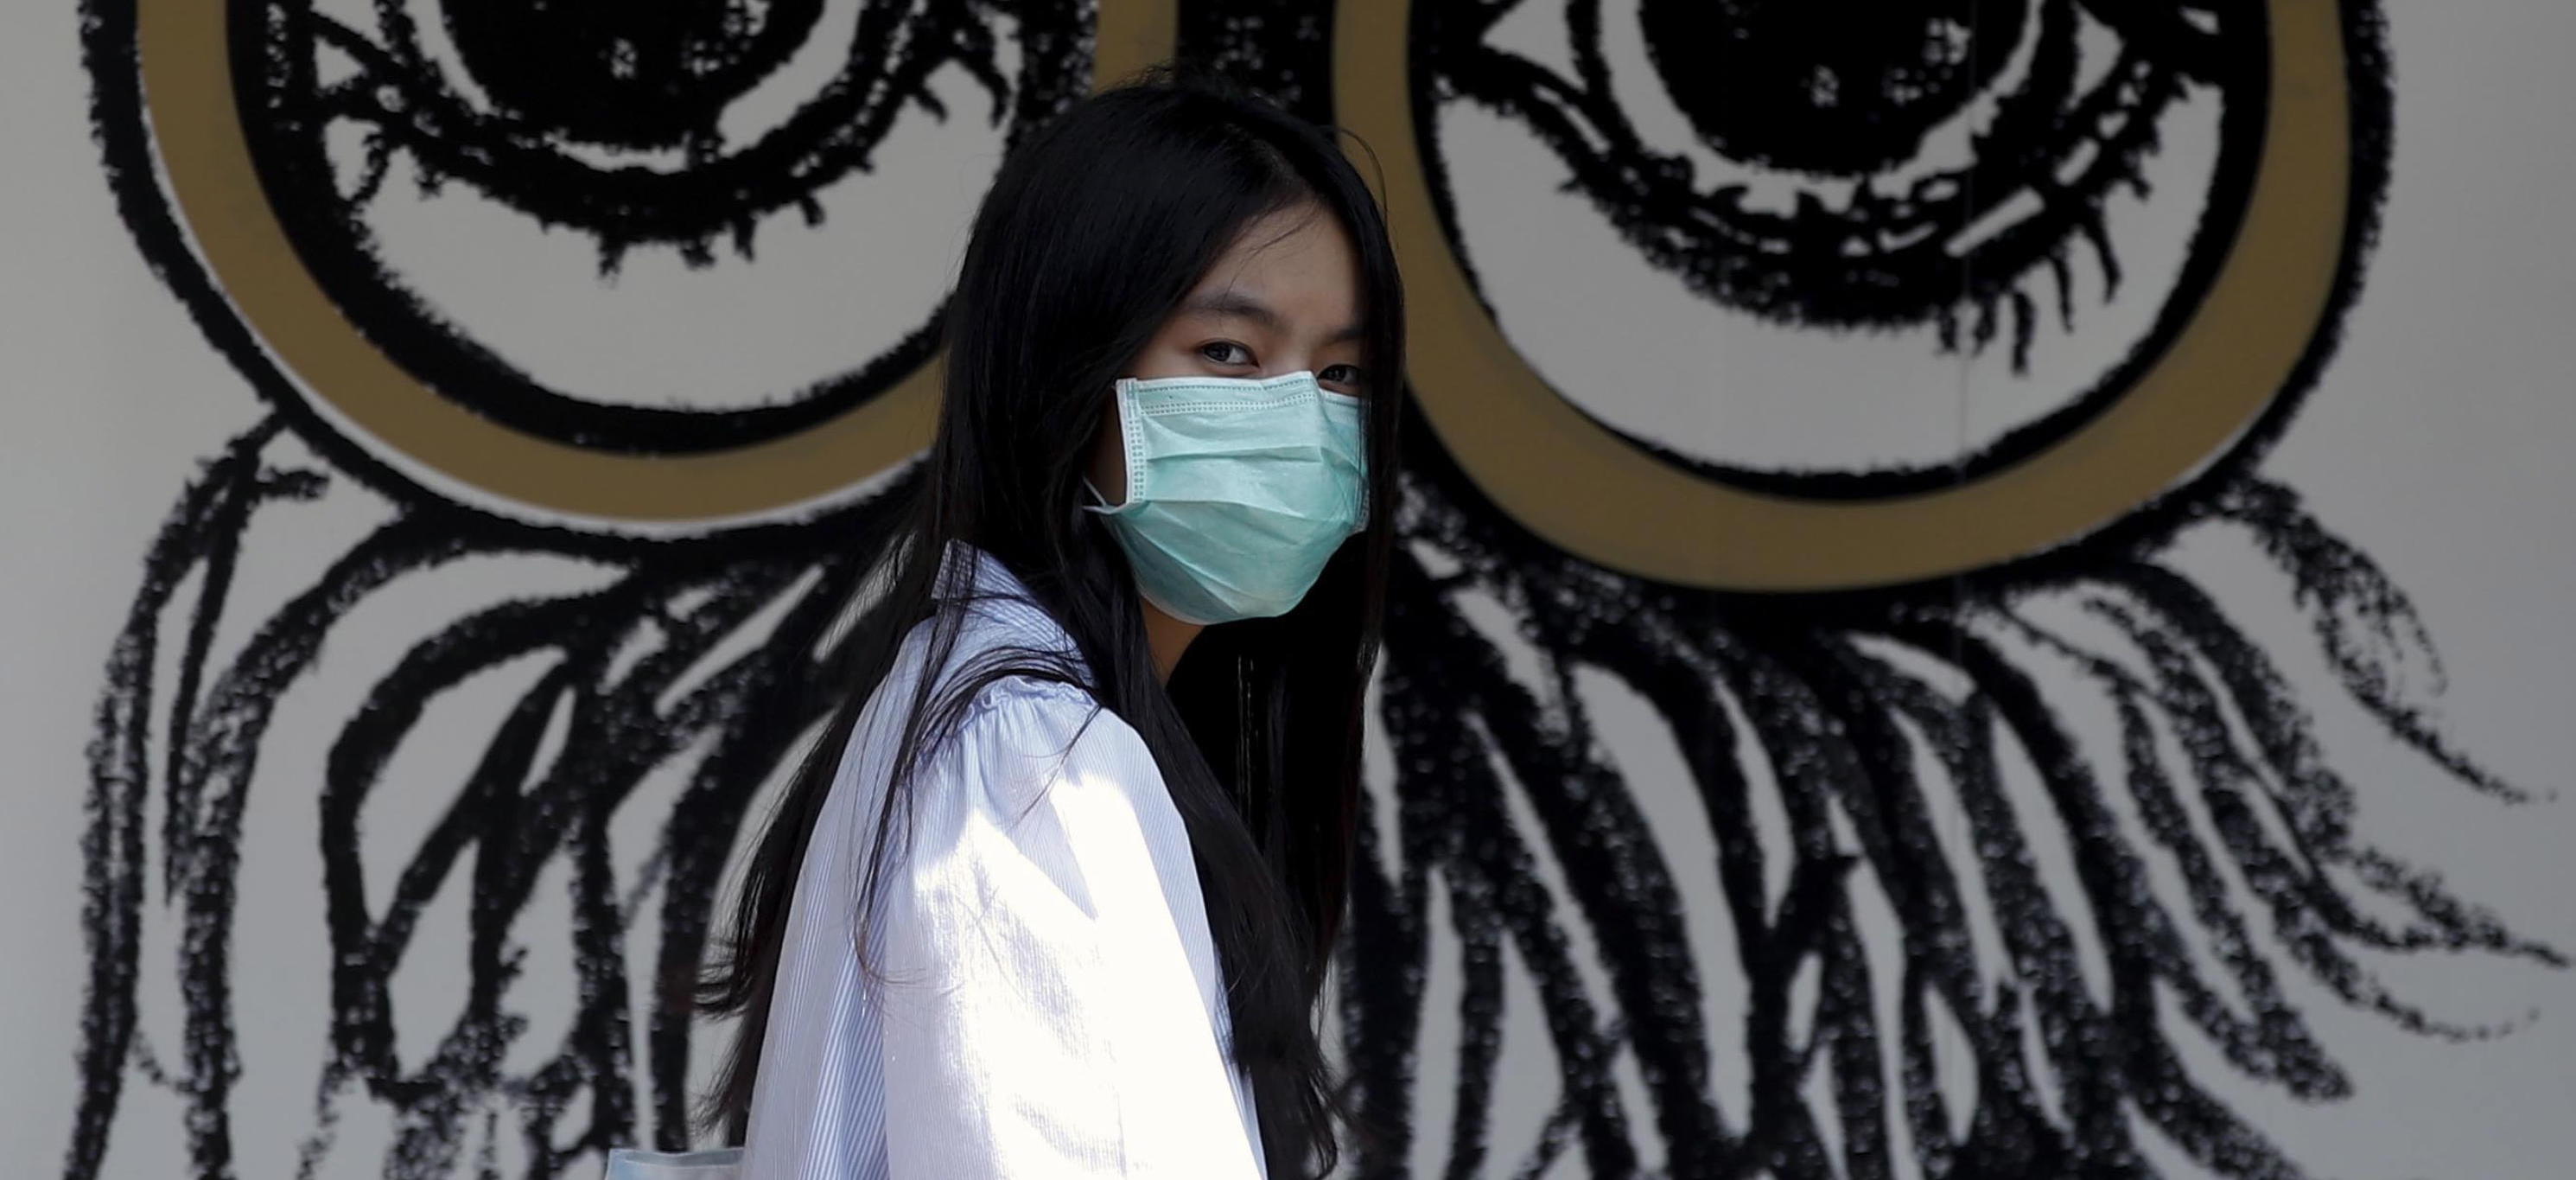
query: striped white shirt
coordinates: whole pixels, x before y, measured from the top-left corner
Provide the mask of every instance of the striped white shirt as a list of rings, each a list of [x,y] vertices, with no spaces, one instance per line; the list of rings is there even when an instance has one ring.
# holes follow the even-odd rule
[[[869,951],[882,982],[863,975],[855,946],[859,884],[899,734],[928,650],[928,624],[909,634],[893,669],[856,724],[799,871],[743,1151],[695,1157],[706,1169],[657,1173],[644,1168],[691,1165],[680,1158],[620,1152],[610,1174],[708,1176],[738,1164],[741,1180],[1155,1177],[1225,1180],[1265,1176],[1247,1081],[1226,1058],[1227,1013],[1190,844],[1151,755],[1133,728],[1077,688],[1016,676],[985,688],[970,705],[954,736],[913,777],[910,855],[891,841]],[[1071,652],[1072,641],[995,558],[953,544],[942,579],[973,560],[978,596],[943,675],[952,677],[1004,646]]]

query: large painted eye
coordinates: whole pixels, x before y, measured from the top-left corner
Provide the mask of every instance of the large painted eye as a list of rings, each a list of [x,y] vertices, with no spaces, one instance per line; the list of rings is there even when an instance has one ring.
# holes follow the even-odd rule
[[[1344,5],[1339,97],[1390,163],[1394,215],[1409,282],[1424,291],[1415,374],[1436,427],[1480,485],[1554,542],[1625,571],[1687,584],[1778,589],[1883,584],[1995,565],[2081,535],[2168,491],[2245,436],[2323,322],[2340,251],[2348,120],[2339,91],[2274,86],[2283,68],[2331,68],[2344,51],[2333,15],[2192,4],[2150,12],[2064,0],[1920,4],[1538,0],[1488,5],[1425,0],[1408,5]],[[2125,407],[2169,420],[2174,447],[2113,477],[2040,463]],[[1601,491],[1577,500],[1514,486],[1513,439],[1582,437],[1604,470],[1543,477]],[[2265,239],[2237,232],[2250,217],[2333,212],[2327,234]],[[1570,524],[1581,519],[1705,520],[1707,531],[1614,538]],[[2258,317],[2262,347],[2217,366],[2212,349],[2240,301]],[[1411,45],[1402,100],[1390,95],[1388,36]],[[2267,127],[2328,148],[2321,157],[2267,137]],[[1821,553],[1817,535],[1852,537],[1849,553]],[[1920,537],[1974,537],[1942,553]]]
[[[1546,4],[1536,0],[1457,56],[1439,138],[1452,169],[1453,230],[1505,326],[1543,374],[1588,414],[1755,486],[1795,488],[1765,475],[1830,472],[1841,495],[1954,477],[1956,465],[2077,401],[2096,374],[2083,366],[2145,333],[2182,268],[2176,262],[2208,197],[2223,90],[2185,90],[2195,42],[2156,42],[2144,52],[2072,3],[2000,3],[1911,5],[1644,2],[1539,33]],[[1581,251],[1509,228],[1551,196],[1550,182],[1591,206],[1599,227]],[[2010,349],[1979,390],[2010,395],[1961,404],[1959,348],[1981,351],[2001,337]],[[1556,91],[1532,64],[1540,45],[1572,46],[1572,91]],[[2127,292],[2115,301],[2125,251],[2168,290]],[[1562,305],[1569,272],[1624,297]],[[1597,309],[1611,305],[1662,330],[1627,332]],[[2044,326],[2063,336],[2030,370]]]
[[[140,62],[174,201],[235,316],[279,364],[271,391],[313,436],[389,488],[603,537],[671,537],[810,516],[846,501],[925,442],[933,411],[931,326],[975,201],[1008,141],[1092,86],[1091,17],[1076,7],[999,8],[966,0],[681,0],[671,3],[504,3],[499,0],[241,1],[145,11]],[[1123,73],[1154,49],[1122,33],[1096,64]]]

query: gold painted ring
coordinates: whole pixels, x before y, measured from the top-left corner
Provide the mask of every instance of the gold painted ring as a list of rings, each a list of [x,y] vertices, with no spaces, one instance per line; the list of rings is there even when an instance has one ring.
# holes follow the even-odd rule
[[[869,401],[791,436],[704,454],[658,455],[601,451],[539,437],[473,414],[388,358],[355,327],[304,265],[267,198],[238,118],[227,38],[228,4],[220,0],[137,0],[138,62],[146,108],[172,200],[208,269],[235,308],[328,428],[436,494],[507,514],[526,513],[612,532],[655,528],[691,531],[774,520],[830,501],[917,453],[929,441],[936,419],[940,377],[936,357]],[[1176,0],[1102,0],[1095,27],[1094,89],[1105,87],[1172,54],[1177,40]]]
[[[2110,406],[2057,441],[1984,477],[1922,493],[1860,501],[1804,499],[1726,486],[1647,454],[1569,405],[1513,347],[1488,315],[1453,252],[1426,183],[1409,78],[1410,0],[1341,0],[1336,9],[1334,87],[1336,118],[1373,148],[1384,171],[1389,224],[1409,292],[1410,381],[1437,436],[1484,495],[1547,542],[1606,567],[1685,586],[1761,591],[1814,591],[1896,584],[1982,568],[2065,544],[2131,512],[2219,457],[2264,413],[2305,356],[2333,301],[2351,217],[2352,117],[2342,22],[2335,0],[2269,0],[2268,106],[2261,149],[2243,216],[2207,292],[2168,346]]]

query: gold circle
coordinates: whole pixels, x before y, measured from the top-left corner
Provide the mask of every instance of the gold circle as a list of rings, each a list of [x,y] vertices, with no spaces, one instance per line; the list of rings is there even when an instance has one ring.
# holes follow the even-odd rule
[[[818,501],[890,467],[925,447],[935,425],[940,384],[936,357],[870,401],[794,435],[714,452],[684,455],[604,453],[541,438],[486,419],[443,397],[381,353],[352,325],[301,262],[268,200],[252,163],[233,91],[225,0],[137,0],[138,53],[147,111],[171,195],[203,259],[239,313],[276,358],[372,451],[387,451],[480,491],[545,510],[617,522],[689,523],[740,519]],[[1176,0],[1103,0],[1095,20],[1094,90],[1170,56],[1177,39]]]
[[[1753,591],[1811,591],[1895,584],[1980,568],[2068,542],[2137,508],[2216,457],[2262,414],[2297,365],[2332,300],[2349,214],[2350,114],[2340,16],[2333,0],[2270,0],[2269,103],[2262,151],[2237,235],[2207,294],[2160,358],[2116,403],[2050,447],[1980,479],[1930,492],[1865,501],[1819,501],[1753,492],[1715,483],[1642,452],[1566,403],[1516,351],[1483,308],[1451,250],[1425,182],[1408,77],[1411,0],[1339,0],[1335,31],[1336,118],[1372,148],[1383,169],[1389,227],[1408,288],[1411,382],[1437,435],[1482,492],[1547,542],[1610,568],[1683,585]]]

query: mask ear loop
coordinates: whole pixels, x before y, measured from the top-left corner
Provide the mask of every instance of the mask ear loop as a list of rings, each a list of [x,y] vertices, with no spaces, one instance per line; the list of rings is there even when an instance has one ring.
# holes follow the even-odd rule
[[[1137,487],[1140,481],[1138,468],[1140,460],[1134,434],[1134,415],[1131,389],[1139,383],[1133,378],[1120,378],[1114,386],[1113,401],[1119,416],[1119,431],[1126,487],[1120,502],[1112,504],[1086,474],[1082,477],[1082,486],[1095,503],[1079,505],[1085,511],[1105,516],[1121,514],[1137,502]]]

